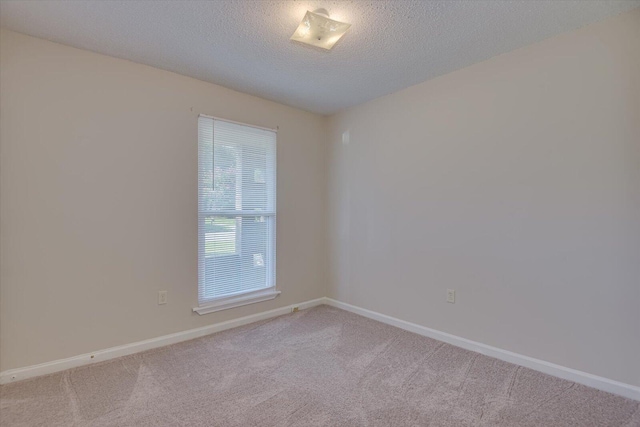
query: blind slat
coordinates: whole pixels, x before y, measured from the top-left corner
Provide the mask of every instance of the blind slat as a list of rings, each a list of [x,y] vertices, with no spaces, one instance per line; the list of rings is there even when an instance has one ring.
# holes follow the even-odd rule
[[[199,225],[198,229],[199,281],[199,302],[201,306],[218,298],[275,287],[276,170],[276,132],[264,129],[200,116],[198,120],[198,174],[199,178],[198,197]]]

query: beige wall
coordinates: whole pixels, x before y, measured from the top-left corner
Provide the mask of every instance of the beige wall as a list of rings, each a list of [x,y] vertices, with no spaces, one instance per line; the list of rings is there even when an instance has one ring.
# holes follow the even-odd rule
[[[640,8],[622,16],[514,51],[351,109],[330,118],[329,192],[330,268],[329,297],[493,346],[640,386],[640,106]],[[445,303],[446,288],[458,291],[455,305]],[[342,133],[349,130],[350,142],[343,145]]]
[[[165,71],[48,42],[3,30],[1,34],[0,177],[1,213],[0,370],[31,365],[184,330],[324,296],[326,250],[324,201],[326,192],[325,141],[326,118]],[[263,126],[278,127],[278,155],[277,284],[283,295],[275,300],[202,316],[190,311],[197,303],[197,116],[199,112]],[[168,305],[157,306],[157,290],[168,289]]]

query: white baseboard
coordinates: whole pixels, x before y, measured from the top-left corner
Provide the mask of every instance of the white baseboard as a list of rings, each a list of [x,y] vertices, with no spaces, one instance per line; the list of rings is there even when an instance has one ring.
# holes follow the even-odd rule
[[[439,331],[329,298],[324,297],[305,302],[275,309],[219,323],[138,342],[45,363],[0,372],[0,384],[2,384],[57,372],[136,353],[196,338],[289,313],[295,305],[302,310],[324,304],[332,306],[415,333],[445,342],[469,350],[574,382],[635,400],[640,400],[640,387],[627,384],[508,351]]]
[[[451,344],[469,350],[557,377],[631,399],[640,400],[640,387],[605,378],[519,354],[432,329],[342,302],[327,297],[324,302],[329,305],[421,335]]]
[[[316,299],[239,318],[194,329],[162,336],[125,345],[114,347],[55,361],[0,372],[0,384],[4,384],[38,376],[45,375],[77,367],[120,357],[196,338],[278,316],[292,312],[292,308],[296,306],[302,310],[326,303],[326,297]]]

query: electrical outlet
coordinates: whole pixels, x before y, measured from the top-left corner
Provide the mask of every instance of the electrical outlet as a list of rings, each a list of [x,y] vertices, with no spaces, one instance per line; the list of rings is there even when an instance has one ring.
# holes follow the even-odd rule
[[[299,307],[297,306],[293,306],[291,312],[294,313],[299,311]]]
[[[343,131],[342,137],[342,141],[343,145],[348,145],[350,141],[350,131],[348,130],[344,132]]]
[[[447,296],[446,301],[449,303],[455,303],[455,290],[451,289],[447,289]]]
[[[167,303],[167,291],[159,291],[158,294],[158,305],[168,304]]]

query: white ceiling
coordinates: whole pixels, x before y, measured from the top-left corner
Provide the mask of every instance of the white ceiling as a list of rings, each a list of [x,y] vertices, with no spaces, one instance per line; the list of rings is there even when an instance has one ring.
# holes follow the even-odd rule
[[[317,113],[328,114],[398,90],[491,57],[639,6],[640,0],[579,1],[430,1],[408,0],[387,1],[279,0],[247,1],[88,1],[0,1],[0,24],[9,29],[73,46],[149,65],[214,83]],[[352,23],[351,29],[332,51],[325,52],[289,41],[305,11],[325,7],[333,18]]]

